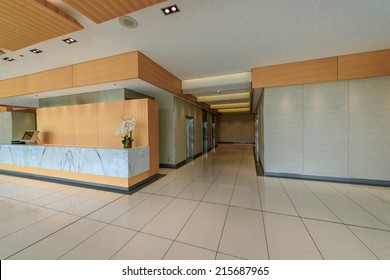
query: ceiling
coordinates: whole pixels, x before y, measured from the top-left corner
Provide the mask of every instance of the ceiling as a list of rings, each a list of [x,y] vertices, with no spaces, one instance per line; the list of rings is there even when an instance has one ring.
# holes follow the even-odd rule
[[[9,57],[16,59],[10,62],[0,59],[0,79],[5,79],[131,51],[138,50],[147,56],[183,81],[183,92],[197,96],[247,92],[251,91],[250,78],[237,79],[229,74],[235,74],[244,76],[255,67],[383,49],[390,48],[390,1],[386,0],[249,0],[242,1],[232,0],[182,0],[154,1],[116,0],[122,2],[144,2],[153,5],[127,14],[138,22],[138,27],[132,29],[124,28],[115,17],[98,24],[79,8],[66,3],[81,1],[61,0],[47,0],[83,25],[84,29],[41,42],[15,51],[0,46],[0,58]],[[160,9],[176,3],[181,12],[166,16]],[[69,45],[61,40],[67,37],[74,37],[79,42]],[[29,97],[7,99],[8,103],[30,102],[23,99]],[[220,103],[244,103],[249,99],[235,100],[228,99]],[[36,55],[28,51],[34,47],[44,52]],[[57,91],[53,95],[70,94],[65,91]],[[0,0],[2,4],[12,0]],[[102,2],[97,0],[88,2]],[[213,104],[219,102],[207,102]]]

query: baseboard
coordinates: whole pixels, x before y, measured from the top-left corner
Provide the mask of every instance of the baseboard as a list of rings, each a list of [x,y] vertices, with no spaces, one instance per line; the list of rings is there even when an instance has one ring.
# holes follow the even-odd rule
[[[251,142],[239,141],[235,141],[233,142],[218,142],[218,144],[255,144],[255,142]]]
[[[331,182],[344,183],[364,185],[370,185],[390,187],[390,181],[369,179],[353,178],[336,177],[326,176],[305,175],[299,174],[287,173],[265,172],[264,171],[264,176],[285,178],[298,179],[308,180],[321,181]]]

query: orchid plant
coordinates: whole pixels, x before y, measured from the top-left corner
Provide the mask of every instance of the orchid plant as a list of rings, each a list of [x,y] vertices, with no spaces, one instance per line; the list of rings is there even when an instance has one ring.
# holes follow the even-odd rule
[[[120,134],[123,139],[122,142],[125,146],[126,142],[130,141],[130,145],[133,140],[132,136],[132,132],[135,128],[136,124],[136,121],[125,116],[127,115],[126,113],[122,113],[121,115],[122,121],[116,130],[116,135],[118,135]]]

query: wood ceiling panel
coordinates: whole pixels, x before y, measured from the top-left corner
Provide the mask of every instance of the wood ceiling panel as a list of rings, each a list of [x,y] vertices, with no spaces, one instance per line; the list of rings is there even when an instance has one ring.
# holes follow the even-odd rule
[[[6,54],[4,52],[0,50],[0,55]]]
[[[0,19],[0,47],[8,50],[15,51],[40,42],[73,32],[84,28],[83,26],[67,14],[45,0],[0,0],[0,9],[2,12]]]
[[[86,0],[82,1],[78,0],[61,0],[78,11],[96,23],[101,23],[106,21],[144,8],[166,1],[167,0],[113,0],[109,1],[105,0]]]

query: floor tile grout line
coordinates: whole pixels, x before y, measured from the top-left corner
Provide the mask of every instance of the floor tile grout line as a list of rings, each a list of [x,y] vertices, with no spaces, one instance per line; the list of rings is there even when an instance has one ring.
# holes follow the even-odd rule
[[[234,185],[230,198],[229,204],[226,212],[225,219],[223,224],[222,229],[219,240],[217,248],[217,252],[219,252],[219,247],[220,249],[221,242],[224,232],[226,224],[227,219],[228,217],[231,204],[233,196],[235,190],[238,177],[239,171],[240,168],[242,163],[243,157],[243,153],[241,152],[240,164],[238,170],[237,175],[235,180]]]
[[[325,259],[320,249],[315,241],[314,237],[313,237],[303,220],[300,214],[296,208],[296,207],[291,199],[291,198],[285,188],[282,182],[280,180],[280,183],[286,194],[290,202],[294,208],[296,212],[298,215],[299,219],[309,235],[313,243],[317,249],[320,255],[323,260]]]
[[[180,235],[183,230],[198,208],[201,203],[201,202],[205,203],[207,202],[203,202],[204,197],[208,194],[207,193],[210,189],[218,176],[218,174],[214,179],[209,188],[207,192],[205,192],[201,199],[198,203],[194,210],[189,217],[182,227],[181,229],[176,236],[174,241],[171,245],[166,252],[163,257],[164,258],[166,254],[167,254],[174,243],[175,242],[181,242],[176,240]],[[222,172],[223,168],[217,173],[219,174]],[[225,167],[227,163],[227,160],[224,165]],[[216,251],[216,258],[218,251]]]
[[[79,221],[83,219],[83,217],[78,217],[78,219],[77,219],[69,224],[68,224],[61,228],[40,239],[25,247],[14,253],[6,258],[4,259],[8,259],[13,256],[21,252],[30,247],[31,247],[40,242],[57,233],[74,224]],[[59,214],[60,213],[57,213],[52,216]],[[48,217],[49,218],[53,216]]]

